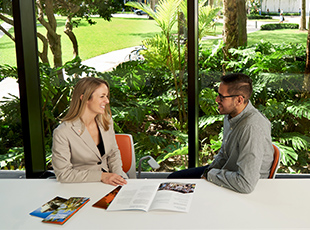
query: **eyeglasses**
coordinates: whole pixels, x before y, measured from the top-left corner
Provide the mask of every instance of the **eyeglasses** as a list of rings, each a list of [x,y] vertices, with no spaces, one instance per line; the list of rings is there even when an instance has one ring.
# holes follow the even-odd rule
[[[218,93],[218,95],[220,99],[220,101],[222,101],[226,98],[234,97],[241,96],[244,98],[246,98],[242,95],[233,95],[223,96],[222,94]]]

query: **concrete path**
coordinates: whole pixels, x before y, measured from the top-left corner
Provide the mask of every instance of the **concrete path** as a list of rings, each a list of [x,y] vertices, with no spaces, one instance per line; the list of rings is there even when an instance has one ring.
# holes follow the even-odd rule
[[[125,61],[128,61],[128,56],[132,50],[136,49],[138,47],[131,47],[115,51],[105,54],[83,61],[82,64],[93,67],[98,71],[104,72],[111,70],[119,64]],[[15,79],[7,78],[0,82],[0,102],[4,97],[10,97],[9,94],[11,94],[19,97],[19,91],[18,84]],[[253,20],[247,22],[247,32],[250,33],[259,30],[262,24],[270,23],[271,22],[251,21]],[[301,17],[285,17],[285,22],[290,22],[299,23]],[[148,17],[145,15],[139,16],[132,14],[116,14],[112,17]],[[10,24],[5,23],[1,24],[7,29],[11,28]],[[209,36],[203,39],[216,39],[222,36],[213,37],[215,36]],[[0,38],[4,35],[0,30]]]
[[[129,61],[129,54],[134,50],[140,47],[138,46],[134,47],[132,47],[114,51],[95,57],[89,59],[81,62],[84,65],[88,65],[86,66],[94,67],[97,71],[102,72],[111,71],[115,67],[121,63],[127,61]]]
[[[110,53],[105,54],[83,61],[82,62],[83,65],[86,65],[90,67],[94,67],[97,71],[103,72],[110,71],[115,67],[121,63],[129,60],[128,57],[131,51],[135,50],[138,46],[136,47],[132,47],[119,50],[110,52]],[[19,97],[19,91],[18,84],[15,79],[11,78],[6,78],[0,82],[0,101],[2,100],[4,96],[9,97],[10,97],[9,94],[11,94]]]
[[[11,25],[5,22],[0,25],[7,31],[12,27]],[[4,35],[3,31],[0,30],[0,38]]]

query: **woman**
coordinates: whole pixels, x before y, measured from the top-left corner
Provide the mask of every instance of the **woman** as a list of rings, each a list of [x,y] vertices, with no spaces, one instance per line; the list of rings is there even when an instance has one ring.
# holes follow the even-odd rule
[[[284,18],[283,13],[280,13],[280,22],[278,23],[283,23],[284,22]]]
[[[52,163],[57,179],[61,182],[94,182],[99,181],[116,186],[126,184],[127,175],[122,171],[122,163],[119,150],[115,139],[115,135],[109,102],[109,87],[107,82],[101,79],[92,77],[88,77],[80,79],[73,92],[69,110],[67,114],[62,120],[63,122],[53,132]]]

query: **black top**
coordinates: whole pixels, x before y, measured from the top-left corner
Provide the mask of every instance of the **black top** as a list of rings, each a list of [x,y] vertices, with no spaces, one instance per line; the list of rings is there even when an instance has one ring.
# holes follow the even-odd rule
[[[97,146],[98,149],[102,157],[105,153],[105,150],[103,141],[101,135],[102,134],[99,134],[100,138],[100,141],[98,145]]]

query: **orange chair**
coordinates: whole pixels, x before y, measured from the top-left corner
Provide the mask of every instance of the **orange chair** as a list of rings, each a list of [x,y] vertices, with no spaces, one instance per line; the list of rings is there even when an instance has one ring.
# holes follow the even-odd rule
[[[274,160],[271,167],[269,177],[267,178],[272,179],[274,179],[275,178],[276,172],[279,166],[280,160],[281,155],[280,150],[277,146],[273,144],[274,152]]]
[[[133,144],[133,140],[132,135],[128,134],[115,134],[116,140],[117,143],[121,154],[121,157],[123,165],[123,169],[126,174],[127,172],[128,177],[131,179],[136,179],[136,164],[135,153]]]

